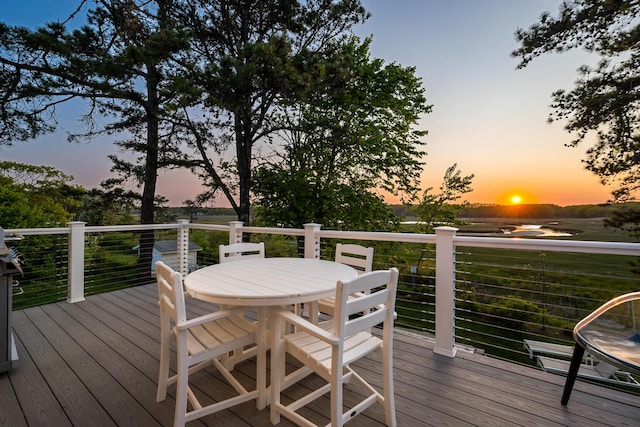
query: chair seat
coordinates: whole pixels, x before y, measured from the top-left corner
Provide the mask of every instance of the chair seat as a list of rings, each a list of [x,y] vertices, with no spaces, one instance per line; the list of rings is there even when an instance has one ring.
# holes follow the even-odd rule
[[[318,312],[328,314],[333,314],[335,306],[335,296],[325,298],[318,301]],[[349,301],[359,296],[355,294],[353,295],[349,295]]]
[[[287,344],[287,351],[297,358],[302,357],[310,359],[314,359],[317,365],[321,365],[329,372],[331,367],[332,346],[304,331],[300,331],[292,334],[286,335],[285,340]],[[382,346],[382,340],[366,332],[360,332],[352,336],[345,338],[344,343],[343,362],[347,365],[356,360],[357,360]],[[318,326],[332,334],[334,333],[332,320],[331,321],[321,322]]]
[[[611,327],[611,325],[602,325],[597,322],[593,322],[581,330],[576,336],[577,341],[590,353],[597,357],[615,364],[623,368],[640,373],[640,334],[633,334],[627,329],[616,329]]]
[[[241,314],[237,314],[229,317],[220,319],[189,328],[187,331],[187,345],[188,353],[197,361],[200,355],[205,355],[208,359],[210,356],[208,353],[209,349],[216,347],[219,353],[237,350],[239,346],[247,346],[255,343],[254,336],[256,329],[256,324],[246,319]]]

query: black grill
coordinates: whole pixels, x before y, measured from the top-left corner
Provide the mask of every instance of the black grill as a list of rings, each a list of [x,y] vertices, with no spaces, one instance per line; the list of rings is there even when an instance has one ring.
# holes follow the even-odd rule
[[[12,298],[14,283],[13,276],[16,274],[23,274],[21,266],[22,264],[22,258],[17,250],[6,246],[6,242],[23,239],[18,235],[6,236],[4,230],[0,226],[0,373],[5,372],[17,366],[18,357],[12,333],[12,325],[11,321],[12,311]]]

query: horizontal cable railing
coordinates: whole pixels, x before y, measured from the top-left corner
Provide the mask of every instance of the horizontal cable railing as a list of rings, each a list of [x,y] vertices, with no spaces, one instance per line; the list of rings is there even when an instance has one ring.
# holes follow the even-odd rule
[[[576,322],[605,301],[615,296],[638,289],[638,275],[632,271],[640,253],[640,245],[632,243],[586,242],[565,240],[517,239],[456,235],[455,229],[446,229],[452,236],[436,245],[437,236],[433,234],[360,232],[324,230],[318,225],[297,229],[245,227],[235,221],[228,225],[183,223],[128,226],[82,226],[83,256],[83,296],[153,282],[153,276],[140,273],[138,262],[140,238],[151,231],[155,243],[154,260],[162,259],[176,269],[180,267],[179,234],[186,231],[189,243],[186,272],[217,263],[219,245],[242,240],[263,241],[267,257],[316,257],[333,260],[337,243],[355,243],[374,248],[373,269],[399,268],[400,274],[396,310],[398,314],[396,325],[429,336],[437,336],[436,311],[445,309],[445,316],[454,320],[447,333],[455,335],[455,344],[496,357],[531,365],[536,364],[523,349],[524,339],[572,345],[571,331]],[[19,285],[14,294],[14,310],[67,299],[75,280],[71,272],[72,228],[62,228],[5,230],[24,235],[24,240],[11,243],[24,257],[24,276],[14,277]],[[438,277],[438,259],[447,253],[454,256],[450,265],[443,266],[451,273],[451,282]],[[453,291],[451,300],[436,300],[437,288],[450,287]]]
[[[637,259],[637,246],[624,244],[602,244],[598,242],[567,243],[563,241],[527,240],[522,249],[517,249],[522,240],[503,239],[504,249],[496,249],[494,243],[487,241],[485,246],[462,246],[465,237],[459,236],[460,242],[456,247],[455,280],[456,291],[455,326],[456,342],[497,357],[534,366],[536,362],[523,347],[524,339],[573,346],[572,329],[578,321],[606,301],[616,296],[638,290],[638,275],[632,272],[632,265]],[[566,247],[581,252],[565,251]],[[635,252],[636,256],[626,255]]]
[[[454,275],[455,293],[454,331],[456,344],[497,357],[532,365],[536,363],[522,347],[525,339],[556,343],[573,346],[571,335],[573,326],[583,317],[604,302],[618,295],[638,290],[638,274],[631,271],[640,252],[636,243],[586,242],[562,240],[493,238],[458,235],[454,237],[455,255]],[[374,268],[385,268],[392,265],[400,269],[401,275],[397,300],[397,325],[430,333],[435,333],[436,253],[433,236],[410,234],[351,232],[323,230],[318,233],[329,253],[337,241],[356,239],[351,242],[375,247]],[[394,251],[379,244],[384,238],[403,244]]]
[[[18,309],[50,303],[64,300],[67,296],[68,259],[69,247],[68,234],[53,234],[36,233],[23,240],[13,241],[8,245],[18,250],[23,261],[21,267],[23,274],[15,275],[13,283],[13,308]]]
[[[322,238],[320,246],[320,259],[334,260],[335,254],[336,243],[351,243],[374,248],[373,269],[375,270],[396,267],[400,272],[397,297],[397,306],[396,310],[398,314],[396,321],[397,326],[434,334],[435,330],[435,248],[433,244],[408,243],[392,241],[361,239],[367,235],[360,234],[358,240],[349,239],[345,233],[345,238]]]

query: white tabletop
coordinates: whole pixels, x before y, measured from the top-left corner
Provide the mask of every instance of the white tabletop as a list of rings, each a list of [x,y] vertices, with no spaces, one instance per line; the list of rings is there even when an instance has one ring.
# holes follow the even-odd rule
[[[186,289],[192,297],[220,304],[254,306],[271,306],[310,302],[335,295],[336,281],[357,277],[357,271],[351,267],[336,262],[302,258],[277,258],[271,258],[242,260],[213,265],[194,271],[186,276],[184,282]]]

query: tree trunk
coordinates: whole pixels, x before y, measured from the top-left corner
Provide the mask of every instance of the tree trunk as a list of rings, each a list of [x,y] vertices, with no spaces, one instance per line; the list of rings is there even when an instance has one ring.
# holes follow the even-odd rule
[[[251,122],[250,118],[240,117],[240,113],[235,115],[236,143],[237,164],[239,180],[239,207],[237,212],[238,220],[243,222],[246,226],[250,225],[251,164],[252,158],[251,154],[252,150],[252,143]]]
[[[147,121],[147,144],[144,175],[144,184],[141,202],[140,220],[141,224],[150,224],[154,223],[154,214],[155,208],[154,203],[158,171],[159,139],[159,103],[157,90],[159,78],[159,74],[156,69],[154,64],[148,64],[149,75],[147,81],[147,103],[146,107]],[[141,231],[139,245],[140,249],[138,263],[138,271],[142,280],[151,277],[153,254],[153,249],[155,241],[155,235],[153,230]]]

